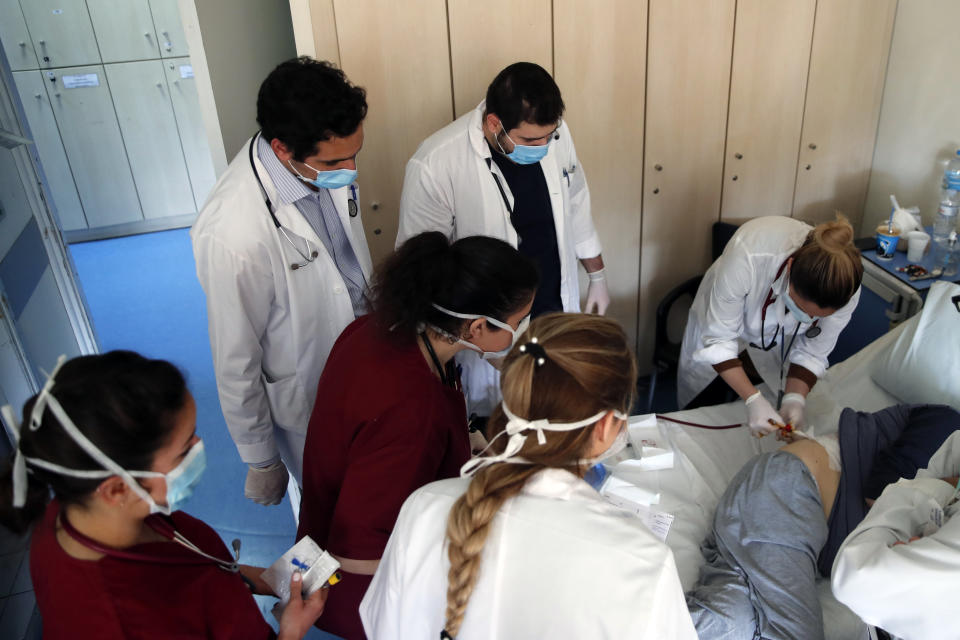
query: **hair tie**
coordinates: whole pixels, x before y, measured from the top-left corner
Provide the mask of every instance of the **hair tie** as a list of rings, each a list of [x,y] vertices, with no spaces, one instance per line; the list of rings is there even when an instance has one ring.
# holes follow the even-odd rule
[[[519,347],[519,351],[524,354],[530,355],[534,358],[535,366],[539,367],[545,364],[547,360],[547,355],[545,349],[538,342],[538,338],[532,337],[531,341]]]

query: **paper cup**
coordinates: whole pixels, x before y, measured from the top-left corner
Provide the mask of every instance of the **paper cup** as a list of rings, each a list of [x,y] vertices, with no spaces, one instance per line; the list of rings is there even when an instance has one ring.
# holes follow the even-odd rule
[[[908,244],[907,253],[907,260],[911,263],[919,263],[923,259],[930,242],[930,235],[922,231],[911,231],[906,235]]]
[[[895,226],[890,230],[887,224],[883,223],[877,227],[876,231],[877,245],[877,256],[882,259],[890,259],[894,256],[899,239],[900,229]]]

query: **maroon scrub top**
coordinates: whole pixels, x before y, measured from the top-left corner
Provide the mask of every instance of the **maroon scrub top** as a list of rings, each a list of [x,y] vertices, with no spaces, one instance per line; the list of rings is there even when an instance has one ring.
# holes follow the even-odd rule
[[[30,569],[36,598],[43,621],[43,638],[47,640],[86,638],[120,639],[202,638],[260,640],[275,637],[241,578],[212,564],[161,564],[122,559],[106,556],[98,560],[79,560],[67,554],[56,539],[56,519],[61,507],[53,500],[31,536]],[[231,555],[216,532],[201,521],[178,511],[171,514],[176,529],[206,553],[228,560]],[[177,544],[164,541],[135,545],[125,551],[155,556],[195,559],[197,555]]]
[[[463,393],[440,382],[414,340],[400,346],[386,339],[371,316],[363,316],[349,325],[335,343],[319,382],[316,401],[306,437],[303,466],[303,486],[298,538],[308,534],[318,545],[336,555],[356,559],[380,559],[404,500],[417,488],[436,480],[457,476],[471,454]],[[343,583],[332,588],[325,612],[318,622],[318,627],[347,638],[362,637],[358,609],[369,576],[345,574]]]

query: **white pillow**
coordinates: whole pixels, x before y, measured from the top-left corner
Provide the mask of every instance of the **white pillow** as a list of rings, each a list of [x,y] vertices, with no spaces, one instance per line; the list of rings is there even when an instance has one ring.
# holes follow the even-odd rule
[[[894,344],[883,354],[878,357],[872,375],[873,380],[887,392],[906,403],[923,403],[946,404],[960,409],[960,313],[952,298],[960,294],[960,286],[941,281],[931,285],[921,316],[911,319]]]

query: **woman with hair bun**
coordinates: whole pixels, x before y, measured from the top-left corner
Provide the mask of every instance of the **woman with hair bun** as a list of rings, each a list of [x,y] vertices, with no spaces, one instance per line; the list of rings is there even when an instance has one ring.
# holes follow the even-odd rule
[[[585,314],[549,314],[535,319],[505,361],[501,383],[503,401],[491,417],[491,426],[501,433],[491,443],[492,454],[475,458],[462,467],[461,477],[433,483],[415,492],[405,503],[378,570],[360,608],[367,636],[379,640],[415,638],[661,638],[696,639],[671,551],[635,515],[608,504],[582,477],[594,463],[619,452],[626,443],[626,420],[635,392],[637,365],[622,328],[611,319]]]
[[[326,614],[317,622],[320,628],[349,640],[364,637],[357,607],[377,566],[404,499],[416,489],[432,481],[455,476],[471,452],[464,398],[453,356],[467,348],[487,359],[501,359],[512,346],[527,321],[539,280],[536,265],[504,241],[483,236],[466,237],[451,244],[441,232],[429,232],[412,237],[377,269],[372,284],[372,313],[353,322],[337,339],[319,382],[315,407],[308,427],[304,459],[304,481],[298,537],[308,535],[340,560],[345,579],[332,591]]]
[[[854,232],[846,218],[839,214],[835,220],[812,227],[792,218],[777,216],[755,218],[739,227],[719,259],[707,270],[694,300],[683,339],[678,376],[678,400],[681,407],[692,408],[726,401],[729,388],[746,401],[749,428],[758,437],[778,429],[773,423],[802,428],[806,395],[829,365],[827,359],[858,303],[863,270],[860,253],[853,244]],[[753,386],[761,379],[777,394],[776,408]],[[746,372],[753,368],[760,378]]]

